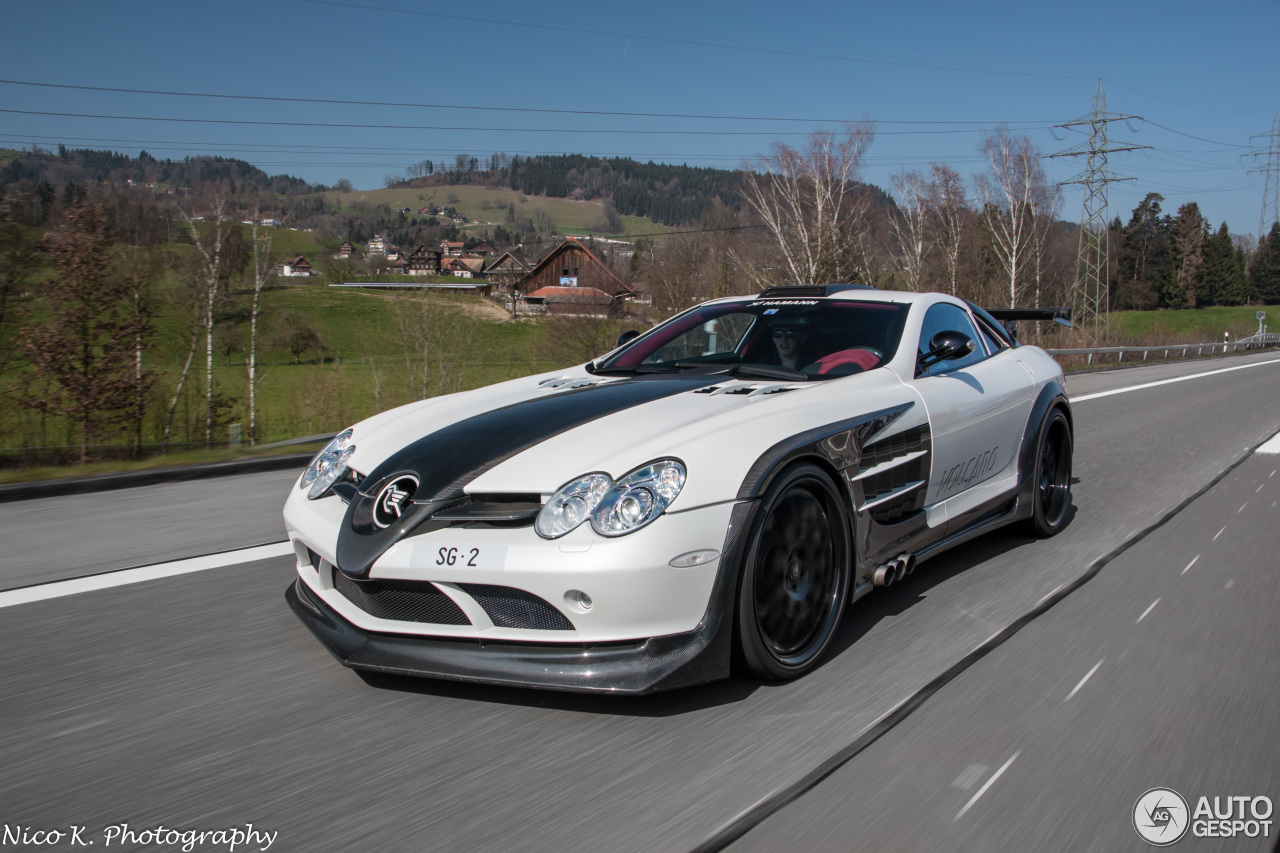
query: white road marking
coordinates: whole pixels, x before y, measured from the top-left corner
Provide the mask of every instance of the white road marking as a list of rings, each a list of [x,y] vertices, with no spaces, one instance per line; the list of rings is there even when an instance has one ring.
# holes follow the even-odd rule
[[[979,764],[971,764],[951,783],[950,787],[967,791],[972,788],[989,768],[987,765]]]
[[[1244,510],[1247,506],[1247,502],[1241,506],[1237,511],[1237,515],[1238,514]]]
[[[1195,556],[1191,562],[1185,567],[1181,574],[1185,574],[1198,560],[1200,555]]]
[[[1213,538],[1212,541],[1216,541],[1225,530],[1225,524]]]
[[[1081,680],[1066,697],[1063,702],[1069,701],[1083,686],[1100,667],[1106,658],[1104,658],[1097,663]]]
[[[1229,372],[1258,366],[1280,364],[1280,359],[1265,361],[1231,367],[1185,376],[1151,382],[1123,388],[1083,395],[1078,397],[1070,397],[1070,403],[1075,403],[1128,392]],[[1275,450],[1261,451],[1280,453],[1280,442],[1277,442]]]
[[[286,541],[213,554],[182,560],[116,571],[0,592],[0,608],[137,583],[155,579],[225,567],[294,554],[292,545]]]
[[[1231,589],[1234,585],[1234,580],[1228,580],[1224,587],[1227,589]]]
[[[1280,454],[1280,433],[1278,433],[1263,444],[1259,446],[1257,452],[1265,454]]]
[[[1261,490],[1265,485],[1265,483],[1259,485],[1259,487],[1255,490],[1255,494],[1261,491]]]
[[[1157,598],[1136,620],[1135,624],[1140,623],[1154,608],[1158,604],[1161,599]]]
[[[1014,753],[988,780],[976,793],[971,799],[956,815],[953,821],[957,820],[965,814],[1005,771],[1019,755],[1020,751]]]

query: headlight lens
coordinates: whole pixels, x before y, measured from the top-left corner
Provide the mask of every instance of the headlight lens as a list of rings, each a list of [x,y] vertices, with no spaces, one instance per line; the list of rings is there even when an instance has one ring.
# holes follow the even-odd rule
[[[346,471],[348,461],[356,448],[353,442],[353,429],[347,429],[338,435],[316,455],[305,471],[299,484],[299,489],[309,489],[308,498],[314,500],[324,495],[329,489]]]
[[[662,514],[683,488],[686,476],[684,466],[676,460],[662,460],[645,466],[625,476],[604,497],[591,514],[593,528],[603,536],[619,536],[641,528]]]
[[[643,527],[659,516],[681,491],[685,481],[685,468],[677,460],[662,460],[644,466],[628,474],[615,484],[608,475],[598,473],[583,476],[562,487],[541,509],[535,525],[538,533],[545,538],[554,539],[575,529],[589,518],[595,531],[606,536],[619,536]]]
[[[556,538],[569,532],[585,521],[613,483],[606,474],[590,474],[577,479],[562,487],[544,506],[539,513],[535,525],[538,534],[549,539]]]

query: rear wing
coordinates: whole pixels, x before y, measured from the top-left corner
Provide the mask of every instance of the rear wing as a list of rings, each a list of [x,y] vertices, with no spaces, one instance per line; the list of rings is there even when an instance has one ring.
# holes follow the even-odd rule
[[[1061,306],[1054,308],[1045,308],[985,309],[987,314],[1003,324],[1011,336],[1016,339],[1016,322],[1020,320],[1043,321],[1051,321],[1067,327],[1072,327],[1071,319],[1072,311],[1072,306]]]

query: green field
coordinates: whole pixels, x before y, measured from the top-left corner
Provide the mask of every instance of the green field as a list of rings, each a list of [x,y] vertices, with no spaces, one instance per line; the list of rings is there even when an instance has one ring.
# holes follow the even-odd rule
[[[1266,322],[1272,330],[1280,330],[1280,306],[1234,306],[1230,307],[1210,307],[1191,310],[1135,311],[1113,313],[1110,327],[1117,340],[1136,344],[1201,343],[1222,342],[1224,332],[1229,331],[1234,341],[1254,334],[1258,331],[1257,312],[1262,311],[1268,315]]]
[[[587,201],[525,195],[517,190],[469,185],[421,188],[396,188],[345,193],[333,192],[324,194],[327,201],[344,206],[360,203],[376,206],[387,203],[392,209],[408,207],[415,212],[429,204],[454,207],[469,220],[491,226],[504,224],[509,204],[515,204],[517,215],[534,219],[539,212],[551,217],[558,229],[564,233],[588,234],[586,229],[603,219],[603,204],[601,200]],[[622,235],[607,235],[615,238],[632,234],[664,233],[673,229],[655,224],[643,217],[623,216],[625,230]],[[450,196],[458,198],[457,202],[449,202]]]

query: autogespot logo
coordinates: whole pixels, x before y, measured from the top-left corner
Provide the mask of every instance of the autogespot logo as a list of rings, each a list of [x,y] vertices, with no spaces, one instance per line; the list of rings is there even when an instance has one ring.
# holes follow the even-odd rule
[[[1188,807],[1184,798],[1175,791],[1167,788],[1154,788],[1145,792],[1134,805],[1133,814],[1134,828],[1143,840],[1155,846],[1168,846],[1180,840],[1187,831],[1189,823]]]

